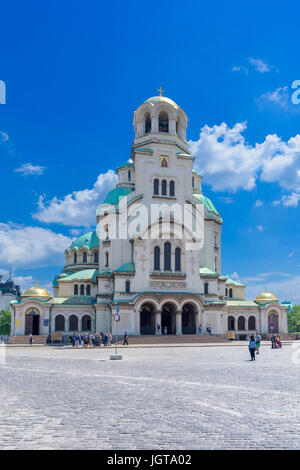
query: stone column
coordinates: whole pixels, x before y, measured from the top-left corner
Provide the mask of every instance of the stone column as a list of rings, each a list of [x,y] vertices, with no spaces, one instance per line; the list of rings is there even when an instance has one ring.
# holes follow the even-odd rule
[[[158,309],[155,313],[155,321],[156,335],[160,335],[162,334],[161,317],[161,311],[159,310]]]
[[[139,335],[141,334],[140,329],[140,312],[139,310],[135,312],[136,316],[136,334]]]
[[[202,334],[206,334],[207,333],[206,329],[207,325],[207,315],[205,311],[203,311],[202,314]]]
[[[198,334],[198,328],[201,323],[201,313],[197,310],[195,315],[196,329],[196,334]]]
[[[179,309],[177,312],[176,310],[176,335],[182,335],[182,313]]]

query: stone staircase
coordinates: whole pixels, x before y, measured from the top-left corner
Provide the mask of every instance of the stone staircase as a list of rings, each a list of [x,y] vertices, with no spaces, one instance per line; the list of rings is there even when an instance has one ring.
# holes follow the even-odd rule
[[[220,336],[212,335],[203,335],[187,334],[185,335],[160,335],[155,336],[153,335],[149,336],[145,335],[137,336],[129,336],[128,341],[130,345],[153,345],[182,344],[186,343],[190,344],[213,343],[229,343],[230,341],[226,338]],[[123,342],[123,338],[118,341],[121,345]]]
[[[29,336],[27,335],[21,335],[19,336],[11,336],[9,339],[7,344],[12,345],[28,345],[29,343]],[[36,345],[42,345],[46,344],[47,336],[45,335],[34,335],[33,338],[33,344]]]

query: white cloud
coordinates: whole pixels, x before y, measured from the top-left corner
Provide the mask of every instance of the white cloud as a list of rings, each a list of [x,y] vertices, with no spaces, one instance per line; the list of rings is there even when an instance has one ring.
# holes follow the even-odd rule
[[[264,229],[266,228],[262,225],[258,225],[256,226],[257,230],[262,231],[266,230]]]
[[[231,128],[225,123],[211,127],[205,125],[201,130],[199,140],[189,142],[190,150],[196,157],[195,166],[203,175],[207,184],[211,185],[214,191],[229,191],[234,192],[240,189],[251,190],[255,187],[257,179],[263,182],[277,183],[285,190],[292,192],[282,197],[282,204],[294,207],[298,205],[300,190],[300,134],[285,141],[275,134],[266,136],[263,142],[252,145],[247,143],[243,134],[247,127],[246,122],[236,124]]]
[[[44,173],[45,167],[38,165],[33,165],[30,163],[26,163],[21,166],[21,167],[14,170],[15,172],[19,173],[23,176],[34,175],[41,175]]]
[[[217,198],[222,202],[226,204],[232,204],[236,201],[233,200],[235,199],[229,196],[221,196]]]
[[[280,87],[272,91],[268,91],[255,100],[255,101],[259,108],[263,108],[269,105],[275,105],[282,109],[287,110],[291,110],[295,108],[291,103],[289,91],[288,86],[283,86],[285,87]]]
[[[15,268],[24,268],[45,267],[51,265],[56,265],[63,264],[64,260],[64,251],[71,243],[72,239],[63,235],[44,228],[25,226],[25,227],[17,225],[0,223],[0,263],[3,265],[11,265]]]
[[[5,142],[9,140],[9,136],[6,132],[2,131],[0,131],[0,142]]]
[[[254,205],[254,207],[257,207],[255,208],[263,206],[263,201],[259,200],[257,200]]]
[[[93,189],[88,189],[77,191],[67,195],[60,199],[55,196],[51,201],[44,203],[44,196],[40,196],[38,204],[38,212],[32,216],[42,222],[49,223],[57,223],[70,226],[85,227],[93,225],[96,225],[96,208],[104,199],[107,194],[117,182],[117,176],[113,170],[109,170],[105,173],[99,175],[94,185]]]
[[[266,286],[268,291],[273,293],[280,301],[285,301],[287,300],[295,303],[300,304],[300,275],[291,275],[285,277],[282,279],[270,280],[270,278],[267,282],[264,280],[255,282],[252,284],[247,286],[246,292],[247,298],[253,299],[260,293],[264,291]]]
[[[10,139],[10,138],[9,134],[4,131],[0,131],[0,152],[2,148],[3,149],[5,153],[5,154],[12,155],[14,154],[14,146]]]
[[[269,65],[262,59],[256,59],[252,57],[250,57],[249,56],[248,61],[254,68],[257,72],[261,73],[261,74],[270,72],[271,71],[273,67]]]
[[[248,74],[248,69],[246,67],[242,66],[238,66],[234,65],[232,68],[232,71],[235,72],[242,72],[246,74],[247,76]]]

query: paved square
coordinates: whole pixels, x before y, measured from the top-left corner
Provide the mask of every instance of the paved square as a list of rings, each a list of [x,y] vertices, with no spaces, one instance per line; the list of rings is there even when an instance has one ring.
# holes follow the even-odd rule
[[[111,350],[76,350],[47,347],[7,347],[6,365],[0,364],[0,449],[253,449],[300,449],[300,390],[299,379],[300,365],[292,362],[292,354],[296,351],[290,346],[285,346],[283,350],[272,350],[268,347],[263,347],[256,363],[249,362],[249,354],[246,346],[138,348],[123,350],[124,361],[108,361]]]

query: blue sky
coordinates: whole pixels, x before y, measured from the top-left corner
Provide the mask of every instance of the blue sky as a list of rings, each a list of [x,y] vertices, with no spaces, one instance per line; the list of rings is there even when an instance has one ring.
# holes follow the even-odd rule
[[[147,2],[51,1],[12,1],[2,4],[0,39],[1,47],[0,78],[7,86],[6,105],[0,105],[0,157],[1,169],[0,268],[5,277],[11,263],[17,280],[25,288],[38,278],[41,285],[48,286],[63,264],[63,251],[75,234],[88,230],[93,221],[94,206],[101,202],[107,190],[116,180],[112,171],[129,158],[133,135],[132,119],[134,110],[162,85],[166,95],[183,107],[189,117],[188,138],[197,158],[195,164],[204,177],[204,193],[212,199],[223,218],[222,271],[248,283],[247,294],[251,299],[266,286],[282,300],[300,301],[300,249],[299,245],[300,169],[300,105],[291,104],[292,82],[300,78],[298,55],[300,6],[295,2],[285,2],[285,9],[254,1],[249,4],[231,1],[208,3],[198,1]]]

